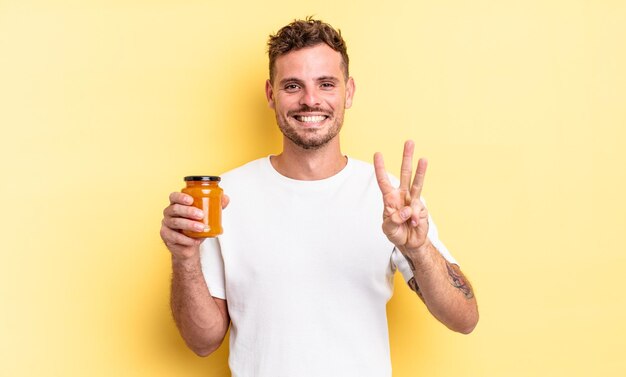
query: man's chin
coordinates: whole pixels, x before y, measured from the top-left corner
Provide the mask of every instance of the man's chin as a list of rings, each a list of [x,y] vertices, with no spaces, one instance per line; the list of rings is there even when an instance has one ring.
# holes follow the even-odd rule
[[[329,136],[331,135],[326,135],[323,137],[311,138],[303,137],[300,135],[295,136],[293,135],[286,135],[293,143],[302,148],[306,150],[317,150],[329,144],[337,135]]]
[[[331,124],[327,124],[329,120],[327,118],[326,121],[319,123],[319,127],[311,125],[312,126],[301,125],[301,122],[287,122],[286,127],[279,127],[284,136],[300,148],[307,150],[317,150],[323,147],[337,137],[341,128],[335,129],[336,126]],[[331,127],[328,130],[327,127]]]

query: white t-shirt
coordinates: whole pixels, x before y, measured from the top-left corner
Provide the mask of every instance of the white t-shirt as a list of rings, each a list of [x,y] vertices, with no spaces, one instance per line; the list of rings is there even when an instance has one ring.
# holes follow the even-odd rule
[[[413,276],[405,259],[381,231],[383,204],[372,164],[350,159],[344,169],[330,178],[314,181],[299,181],[280,175],[272,166],[267,156],[222,175],[221,185],[230,198],[230,204],[223,214],[224,235],[204,241],[201,247],[202,268],[209,290],[214,297],[226,299],[231,320],[229,364],[233,377],[315,377],[328,376],[380,377],[391,376],[386,304],[392,295],[394,271],[399,269],[407,282]],[[438,237],[435,224],[430,220],[429,239],[447,260],[456,263]]]

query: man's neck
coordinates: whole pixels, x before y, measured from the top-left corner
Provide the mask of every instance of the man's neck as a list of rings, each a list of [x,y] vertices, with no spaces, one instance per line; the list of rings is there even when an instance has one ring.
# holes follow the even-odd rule
[[[283,142],[283,152],[280,154],[271,158],[272,165],[280,174],[292,179],[301,180],[319,180],[328,178],[340,172],[347,165],[347,158],[343,156],[340,149],[338,137],[333,140],[319,149],[305,149],[294,144],[288,139]]]

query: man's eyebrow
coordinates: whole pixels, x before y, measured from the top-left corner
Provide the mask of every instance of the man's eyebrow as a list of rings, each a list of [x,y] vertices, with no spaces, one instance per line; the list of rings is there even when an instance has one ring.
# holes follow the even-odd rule
[[[295,83],[302,84],[303,82],[303,81],[297,78],[293,77],[287,77],[283,79],[278,83],[282,86],[288,83]]]
[[[278,83],[282,86],[288,83],[296,83],[301,85],[305,82],[304,81],[298,78],[294,77],[287,77],[283,79]],[[338,82],[341,80],[340,79],[334,76],[326,75],[328,76],[321,76],[316,78],[315,81],[318,82],[327,81]]]
[[[338,82],[339,80],[340,79],[334,76],[322,76],[318,78],[317,77],[316,81],[329,81]]]

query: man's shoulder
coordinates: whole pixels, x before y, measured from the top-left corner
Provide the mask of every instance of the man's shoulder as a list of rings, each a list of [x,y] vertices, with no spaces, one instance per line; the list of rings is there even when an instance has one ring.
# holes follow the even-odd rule
[[[222,184],[228,185],[230,183],[240,183],[246,181],[257,181],[255,180],[270,178],[272,175],[271,165],[269,161],[269,157],[263,157],[251,161],[226,172],[221,175],[222,180]],[[376,180],[374,167],[372,163],[361,160],[348,156],[350,166],[349,171],[353,178],[360,177],[363,179],[372,180]],[[388,177],[393,183],[397,182],[397,178],[387,172]]]
[[[233,190],[248,190],[249,188],[257,186],[259,182],[263,182],[267,177],[267,157],[250,161],[242,165],[227,171],[221,174],[221,179],[220,186],[226,191],[230,193],[234,193]]]
[[[363,172],[373,172],[374,167],[371,163],[361,160],[348,156],[350,162],[354,167],[356,169]]]
[[[246,163],[223,173],[221,176],[223,181],[244,178],[250,177],[252,175],[262,174],[261,173],[267,163],[268,156],[250,161]]]

